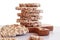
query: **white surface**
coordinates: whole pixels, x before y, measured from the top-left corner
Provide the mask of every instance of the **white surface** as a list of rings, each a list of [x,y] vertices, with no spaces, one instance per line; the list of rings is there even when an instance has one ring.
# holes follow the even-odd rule
[[[49,36],[39,36],[45,40],[60,40],[60,27],[55,27],[53,32],[50,32],[50,35]],[[34,33],[28,33],[29,34],[23,35],[23,36],[18,36],[16,37],[17,38],[17,40],[28,40],[29,37],[30,37],[30,35],[35,35]],[[37,35],[37,34],[36,34]]]

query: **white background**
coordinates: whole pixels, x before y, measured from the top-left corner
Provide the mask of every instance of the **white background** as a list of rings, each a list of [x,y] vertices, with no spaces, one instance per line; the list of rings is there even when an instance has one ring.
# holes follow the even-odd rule
[[[49,24],[51,24],[55,26],[60,26],[60,0],[0,0],[0,25],[13,24],[17,23],[16,22],[17,17],[18,18],[17,14],[18,12],[19,11],[15,10],[15,7],[19,5],[19,3],[40,3],[41,5],[41,9],[43,10],[43,14],[42,17],[43,15],[42,22],[42,23]]]

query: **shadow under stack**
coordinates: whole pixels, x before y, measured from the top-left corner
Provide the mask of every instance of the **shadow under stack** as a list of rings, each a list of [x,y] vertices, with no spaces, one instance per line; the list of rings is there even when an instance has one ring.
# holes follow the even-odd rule
[[[21,18],[16,19],[18,20],[16,21],[22,25],[26,26],[27,27],[37,27],[41,25],[41,22],[37,21],[42,18],[41,17],[40,15],[39,15],[42,11],[37,8],[40,7],[40,4],[34,3],[27,3],[29,4],[25,3],[27,4],[19,4],[19,7],[16,7],[17,10],[21,10],[21,13],[16,14]]]

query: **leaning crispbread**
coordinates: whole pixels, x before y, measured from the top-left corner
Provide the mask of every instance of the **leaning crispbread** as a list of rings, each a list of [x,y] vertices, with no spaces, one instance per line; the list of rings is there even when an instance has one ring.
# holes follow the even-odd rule
[[[19,35],[25,34],[30,31],[27,30],[29,29],[24,26],[18,25],[19,26],[15,25],[6,25],[2,27],[0,31],[0,35],[3,37],[7,37],[10,36],[8,37]]]

